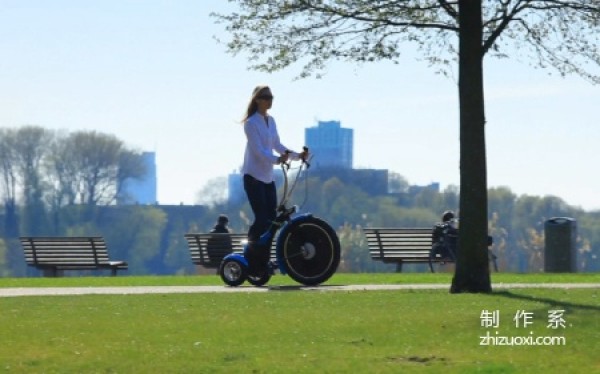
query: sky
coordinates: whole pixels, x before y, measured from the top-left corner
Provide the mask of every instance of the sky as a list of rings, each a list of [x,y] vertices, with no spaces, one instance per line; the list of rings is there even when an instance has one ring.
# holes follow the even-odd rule
[[[199,191],[209,182],[240,169],[246,141],[240,121],[255,85],[269,84],[275,97],[270,114],[275,118],[283,144],[298,151],[304,143],[304,128],[317,125],[317,121],[340,120],[343,127],[354,129],[354,168],[386,169],[403,175],[411,184],[424,185],[438,181],[442,187],[459,184],[458,88],[456,80],[435,74],[408,44],[398,64],[383,62],[362,65],[340,62],[329,63],[323,78],[293,79],[299,74],[299,65],[272,75],[249,70],[246,56],[226,54],[226,47],[214,38],[228,39],[223,25],[217,25],[209,12],[228,12],[236,8],[224,0],[195,1],[191,0],[0,0],[0,127],[16,128],[27,124],[70,131],[91,130],[115,135],[132,149],[156,152],[159,204],[197,204]],[[484,67],[488,187],[508,186],[516,195],[555,196],[586,210],[600,210],[600,179],[597,150],[600,137],[600,88],[576,76],[561,77],[550,70],[535,69],[523,61],[486,59]]]

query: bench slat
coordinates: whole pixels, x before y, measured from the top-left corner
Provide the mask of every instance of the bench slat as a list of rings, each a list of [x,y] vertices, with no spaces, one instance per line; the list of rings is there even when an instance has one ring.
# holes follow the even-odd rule
[[[124,261],[111,261],[108,253],[107,246],[103,237],[97,236],[91,237],[20,237],[20,241],[23,248],[26,262],[28,265],[44,270],[50,270],[55,276],[58,270],[80,270],[111,269],[112,275],[116,275],[117,270],[124,270],[128,269],[128,264]]]
[[[429,263],[431,271],[433,271],[432,263],[443,262],[453,262],[450,260],[442,257],[438,254],[434,257],[430,259],[430,252],[432,244],[432,228],[394,228],[383,227],[379,228],[362,228],[367,240],[367,245],[372,259],[381,261],[385,263],[397,263],[400,270],[402,262],[415,263]],[[490,260],[493,264],[497,272],[496,256],[490,252]]]
[[[438,255],[430,260],[430,253],[432,242],[432,228],[362,228],[367,240],[367,245],[369,249],[371,258],[386,263],[396,263],[400,270],[402,263],[429,263],[432,273],[434,268],[430,264],[434,262],[448,261],[443,259]]]

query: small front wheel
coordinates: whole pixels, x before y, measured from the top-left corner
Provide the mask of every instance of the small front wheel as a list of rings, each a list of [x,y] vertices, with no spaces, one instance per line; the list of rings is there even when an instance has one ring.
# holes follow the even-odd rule
[[[247,278],[247,267],[238,259],[224,259],[221,264],[219,269],[219,273],[223,282],[232,287],[236,287],[242,284]]]

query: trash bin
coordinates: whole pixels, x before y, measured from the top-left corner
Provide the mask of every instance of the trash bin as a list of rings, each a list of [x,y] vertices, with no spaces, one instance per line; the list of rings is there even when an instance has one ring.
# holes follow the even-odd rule
[[[576,245],[577,233],[577,227],[575,219],[567,217],[554,217],[546,221],[544,226],[545,234],[545,246],[544,271],[553,273],[564,272],[577,272],[577,263],[576,259],[577,255]]]

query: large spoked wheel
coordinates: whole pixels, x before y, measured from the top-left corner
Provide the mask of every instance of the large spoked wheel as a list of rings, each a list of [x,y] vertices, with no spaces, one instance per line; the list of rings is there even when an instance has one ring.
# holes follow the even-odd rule
[[[225,259],[221,264],[219,269],[219,273],[223,282],[232,287],[236,287],[242,284],[247,278],[247,268],[240,260],[236,259]]]
[[[280,234],[277,245],[278,257],[283,263],[288,275],[296,281],[305,285],[314,285],[322,283],[329,279],[336,272],[340,259],[340,247],[339,240],[335,232],[325,221],[308,215],[286,225]]]

